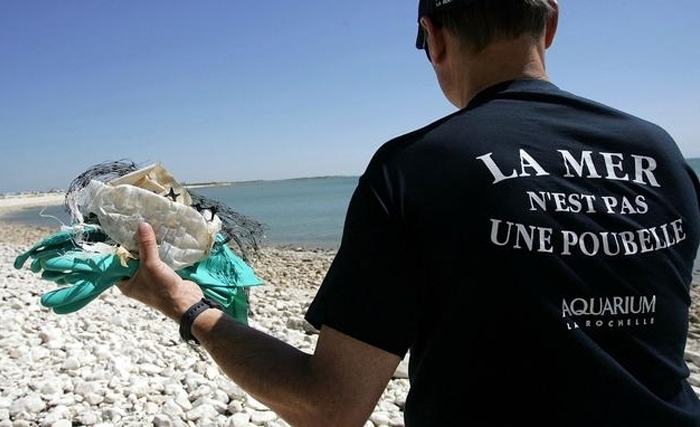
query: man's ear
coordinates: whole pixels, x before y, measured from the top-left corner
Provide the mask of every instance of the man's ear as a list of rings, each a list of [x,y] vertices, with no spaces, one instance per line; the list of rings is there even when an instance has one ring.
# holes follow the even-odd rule
[[[554,9],[546,25],[545,32],[545,48],[549,48],[552,44],[557,30],[558,25],[559,9],[557,0],[549,0],[549,4]]]
[[[436,27],[429,17],[425,16],[420,18],[420,23],[426,33],[426,42],[430,56],[431,62],[434,64],[442,60],[445,50],[445,42],[443,33],[443,29]]]

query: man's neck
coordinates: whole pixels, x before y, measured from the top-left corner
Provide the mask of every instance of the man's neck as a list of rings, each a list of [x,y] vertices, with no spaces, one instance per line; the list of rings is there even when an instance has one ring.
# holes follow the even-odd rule
[[[467,56],[461,65],[463,72],[460,73],[458,82],[459,92],[458,98],[462,108],[466,106],[479,92],[498,83],[512,80],[525,78],[547,80],[544,61],[544,49],[543,45],[535,43],[530,36],[523,36],[515,40],[494,42],[483,50],[475,54]]]

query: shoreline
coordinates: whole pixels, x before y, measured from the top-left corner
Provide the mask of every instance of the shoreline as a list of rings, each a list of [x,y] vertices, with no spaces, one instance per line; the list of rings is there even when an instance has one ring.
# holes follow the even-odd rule
[[[11,226],[41,229],[45,231],[59,227],[57,226],[53,227],[49,226],[3,220],[5,215],[25,209],[40,208],[59,206],[63,205],[65,198],[65,193],[50,192],[48,193],[26,193],[14,195],[0,195],[0,223],[4,227]],[[318,253],[323,253],[336,252],[337,248],[299,243],[279,243],[263,241],[259,243],[261,248],[268,248],[273,250],[296,251],[310,251]]]
[[[46,206],[57,206],[63,204],[65,199],[65,193],[55,193],[34,193],[0,196],[0,216],[7,212],[25,208],[32,208]]]
[[[64,203],[65,197],[65,193],[61,192],[44,192],[42,193],[25,193],[9,195],[0,195],[0,222],[6,223],[2,221],[3,216],[8,213],[27,208],[58,206]],[[301,251],[311,251],[320,253],[335,252],[337,248],[335,249],[290,243],[278,244],[269,244],[262,241],[261,248],[269,248],[278,250]],[[694,263],[692,285],[700,285],[700,253],[699,251]],[[28,224],[13,224],[19,226],[44,229],[47,228]]]

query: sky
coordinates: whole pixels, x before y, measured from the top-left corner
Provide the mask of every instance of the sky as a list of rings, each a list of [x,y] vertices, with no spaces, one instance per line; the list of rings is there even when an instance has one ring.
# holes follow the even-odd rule
[[[443,96],[423,51],[415,49],[417,0],[356,0],[345,2],[331,0],[275,1],[206,0],[0,0],[0,193],[66,189],[72,180],[95,164],[113,160],[128,160],[144,165],[160,162],[180,182],[239,181],[361,174],[375,150],[391,138],[423,126],[456,110]],[[558,87],[627,111],[663,126],[676,140],[685,157],[700,157],[700,0],[560,0],[560,24],[554,44],[547,52],[546,66],[549,77]]]

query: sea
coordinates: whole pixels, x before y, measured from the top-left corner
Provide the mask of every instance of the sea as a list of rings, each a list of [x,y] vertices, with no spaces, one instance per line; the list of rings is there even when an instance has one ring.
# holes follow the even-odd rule
[[[235,182],[230,185],[222,186],[196,187],[191,190],[205,197],[224,203],[240,214],[264,225],[265,234],[260,244],[313,248],[337,249],[340,243],[345,213],[359,176],[331,176],[293,179]],[[62,225],[70,223],[70,218],[62,205],[39,208],[30,208],[12,212],[2,217],[3,221],[32,225],[58,228]],[[700,175],[700,158],[689,158],[688,162],[699,177]]]
[[[332,176],[279,180],[271,180],[235,182],[230,185],[200,186],[193,187],[190,191],[225,204],[239,214],[263,225],[264,235],[260,243],[264,246],[288,246],[306,248],[338,249],[346,210],[359,177],[355,176]],[[58,228],[71,222],[70,216],[63,205],[16,210],[3,216],[2,220],[6,222],[54,228]]]

